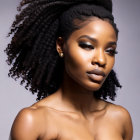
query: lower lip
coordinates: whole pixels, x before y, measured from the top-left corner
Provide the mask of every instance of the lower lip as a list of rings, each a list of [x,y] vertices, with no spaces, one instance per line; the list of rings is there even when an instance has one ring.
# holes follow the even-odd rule
[[[100,83],[101,81],[102,83],[103,77],[102,75],[91,74],[87,74],[90,79],[94,82]]]

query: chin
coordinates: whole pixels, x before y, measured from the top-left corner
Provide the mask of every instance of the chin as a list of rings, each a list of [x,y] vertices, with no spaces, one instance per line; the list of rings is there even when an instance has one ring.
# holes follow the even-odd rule
[[[89,91],[93,91],[93,92],[98,90],[102,87],[102,83],[97,83],[93,82],[89,84],[85,86],[86,85],[82,86],[86,88],[84,89],[87,89]]]

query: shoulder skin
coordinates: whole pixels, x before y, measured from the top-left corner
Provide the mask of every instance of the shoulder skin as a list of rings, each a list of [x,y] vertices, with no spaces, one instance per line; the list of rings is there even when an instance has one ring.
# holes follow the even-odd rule
[[[52,133],[50,129],[49,129],[50,124],[49,123],[50,121],[48,119],[49,113],[45,107],[33,105],[32,107],[25,108],[20,111],[14,121],[13,125],[11,129],[10,140],[40,140],[44,138],[44,137],[48,139],[45,140],[48,140],[52,138],[52,137],[56,137],[56,134],[54,129]],[[46,131],[48,131],[48,135],[46,137]]]
[[[108,112],[110,117],[115,121],[113,122],[117,124],[118,122],[121,126],[122,130],[123,140],[132,140],[133,134],[133,129],[131,117],[128,111],[123,107],[119,105],[117,105],[111,104],[109,108],[109,112]]]

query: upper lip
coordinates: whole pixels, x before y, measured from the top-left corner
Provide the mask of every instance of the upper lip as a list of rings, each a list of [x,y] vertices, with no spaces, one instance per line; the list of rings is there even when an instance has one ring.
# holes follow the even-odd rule
[[[98,69],[93,69],[95,70],[89,71],[86,73],[91,74],[102,75],[104,77],[105,77],[105,73],[102,71]]]

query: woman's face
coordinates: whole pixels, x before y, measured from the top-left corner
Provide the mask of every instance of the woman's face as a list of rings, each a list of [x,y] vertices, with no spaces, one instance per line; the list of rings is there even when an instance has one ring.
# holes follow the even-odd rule
[[[90,91],[95,91],[99,89],[102,85],[105,80],[112,69],[114,64],[117,40],[115,32],[111,24],[108,22],[97,18],[93,20],[88,23],[83,27],[80,29],[73,32],[63,46],[62,49],[64,53],[64,58],[65,70],[69,77],[71,78],[77,83],[81,86]]]

